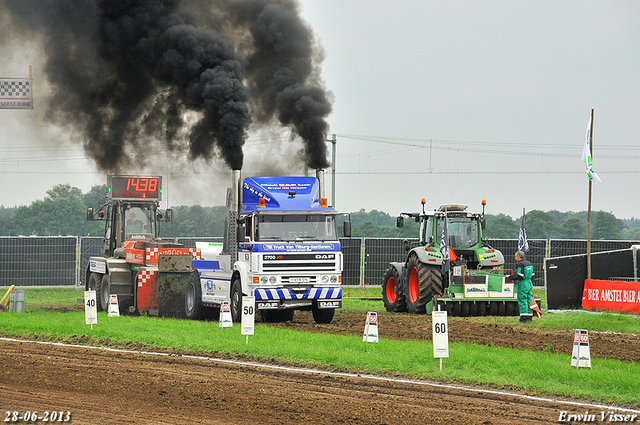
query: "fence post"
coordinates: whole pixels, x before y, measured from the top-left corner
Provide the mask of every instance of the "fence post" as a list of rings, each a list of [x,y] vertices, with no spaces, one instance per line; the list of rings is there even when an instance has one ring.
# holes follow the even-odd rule
[[[362,237],[361,240],[360,266],[360,282],[359,286],[363,287],[364,289],[365,285],[365,275],[366,253],[365,246],[366,242],[364,237]]]

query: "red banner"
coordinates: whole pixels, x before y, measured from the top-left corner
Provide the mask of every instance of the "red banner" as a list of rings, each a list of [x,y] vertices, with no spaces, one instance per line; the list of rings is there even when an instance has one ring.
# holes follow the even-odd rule
[[[593,310],[597,309],[620,312],[640,314],[640,282],[610,281],[591,279],[585,281],[582,303],[582,308]]]

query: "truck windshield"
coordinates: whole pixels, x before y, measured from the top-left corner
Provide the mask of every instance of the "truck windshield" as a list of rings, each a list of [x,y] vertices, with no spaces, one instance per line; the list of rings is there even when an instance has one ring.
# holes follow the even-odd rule
[[[333,240],[337,240],[337,230],[335,216],[327,215],[304,214],[282,215],[260,215],[257,217],[256,240],[261,241],[286,240],[317,240],[322,241]]]
[[[478,220],[473,217],[448,217],[448,225],[449,245],[453,248],[464,249],[473,247],[478,241]],[[434,222],[437,221],[437,229],[434,237],[439,245],[442,237],[442,227],[443,223],[442,219],[435,220],[432,218],[427,223],[426,235],[434,235],[433,230]]]

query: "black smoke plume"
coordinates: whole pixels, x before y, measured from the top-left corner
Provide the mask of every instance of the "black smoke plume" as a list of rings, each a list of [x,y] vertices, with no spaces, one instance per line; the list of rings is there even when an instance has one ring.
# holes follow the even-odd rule
[[[326,118],[331,111],[331,100],[319,77],[317,49],[311,29],[299,16],[296,1],[238,0],[70,0],[0,0],[0,13],[10,17],[0,33],[0,44],[9,37],[36,35],[42,39],[46,56],[44,73],[53,91],[47,101],[47,116],[54,124],[67,128],[82,139],[87,153],[103,171],[113,172],[144,163],[149,147],[160,141],[163,148],[174,152],[184,149],[190,159],[211,159],[219,155],[232,169],[242,169],[243,157],[242,149],[251,121],[263,126],[277,118],[282,125],[291,127],[304,140],[307,165],[312,168],[325,168],[327,164],[324,138],[328,130]]]

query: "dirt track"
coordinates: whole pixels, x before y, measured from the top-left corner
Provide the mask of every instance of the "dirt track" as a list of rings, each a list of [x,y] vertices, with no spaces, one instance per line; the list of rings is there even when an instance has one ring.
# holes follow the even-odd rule
[[[339,423],[350,424],[476,423],[480,424],[555,423],[561,410],[582,414],[587,410],[598,413],[599,409],[508,396],[481,389],[473,391],[407,382],[399,382],[318,372],[304,372],[279,369],[273,365],[255,366],[193,358],[115,352],[97,349],[0,340],[0,412],[13,411],[24,412],[37,410],[41,415],[46,411],[71,411],[72,423],[83,424],[120,423],[153,424],[208,423],[261,424]],[[549,332],[521,325],[492,326],[469,320],[450,320],[450,337],[452,341],[469,340],[471,335],[477,336],[474,342],[508,346],[519,341],[553,341],[553,351],[571,350],[571,332]],[[391,331],[403,338],[426,339],[431,335],[429,318],[425,316],[389,315],[382,313],[380,317],[380,338],[386,338]],[[361,314],[339,312],[331,325],[315,325],[309,314],[296,314],[295,322],[275,325],[309,331],[362,334],[364,319]],[[598,338],[611,338],[628,347],[617,351],[635,355],[621,360],[636,361],[640,351],[640,340],[637,336],[600,334],[592,338],[592,354],[599,355]],[[613,353],[602,352],[602,356],[615,357]],[[540,349],[545,349],[545,343],[539,343]]]

